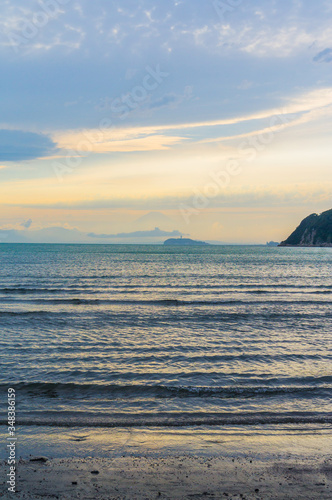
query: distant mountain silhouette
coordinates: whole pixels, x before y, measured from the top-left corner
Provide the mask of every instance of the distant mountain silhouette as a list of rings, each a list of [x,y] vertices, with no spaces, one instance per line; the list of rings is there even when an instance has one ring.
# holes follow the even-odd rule
[[[146,231],[136,231],[128,233],[106,234],[102,234],[88,233],[88,236],[94,238],[122,238],[143,237],[148,237],[177,236],[181,236],[181,234],[178,230],[168,231],[164,231],[155,226],[155,229]]]
[[[206,242],[193,240],[189,238],[180,238],[174,239],[176,238],[170,238],[164,242],[164,245],[184,246],[195,246],[200,245],[198,246],[205,245],[209,245]]]
[[[178,237],[182,234],[179,230],[167,231],[162,230],[157,227],[151,230],[141,231],[127,232],[112,234],[85,233],[75,229],[69,229],[57,226],[34,230],[29,227],[28,229],[18,230],[0,230],[0,243],[68,243],[72,244],[77,243],[140,243],[154,243],[159,244],[167,237]]]
[[[291,235],[284,241],[280,243],[280,246],[315,246],[319,247],[328,246],[332,246],[332,208],[320,214],[312,214],[305,218]]]

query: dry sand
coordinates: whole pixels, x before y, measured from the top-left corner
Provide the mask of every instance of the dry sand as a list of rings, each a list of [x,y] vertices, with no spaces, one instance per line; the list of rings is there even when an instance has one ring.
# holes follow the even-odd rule
[[[6,477],[8,466],[3,460],[1,464],[1,483],[0,488],[1,498],[30,499],[46,499],[50,498],[69,499],[126,499],[130,500],[141,499],[223,499],[227,498],[240,499],[332,499],[332,459],[322,458],[318,461],[312,459],[300,460],[296,459],[282,460],[277,458],[268,462],[249,458],[211,457],[187,456],[167,456],[163,458],[155,458],[146,456],[136,457],[129,456],[113,458],[56,459],[48,460],[44,463],[20,459],[15,494],[7,492]]]

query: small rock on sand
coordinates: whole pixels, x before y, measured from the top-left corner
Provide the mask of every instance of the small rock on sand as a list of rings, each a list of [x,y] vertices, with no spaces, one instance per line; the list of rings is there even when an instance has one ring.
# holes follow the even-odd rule
[[[30,458],[30,462],[40,462],[44,463],[48,461],[49,459],[46,457],[42,456],[38,456],[36,457],[32,457]]]

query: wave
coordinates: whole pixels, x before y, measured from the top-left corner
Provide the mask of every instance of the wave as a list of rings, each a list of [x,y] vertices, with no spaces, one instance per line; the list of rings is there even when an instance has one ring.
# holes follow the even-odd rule
[[[273,299],[269,300],[240,300],[236,299],[222,300],[194,300],[170,299],[165,298],[163,299],[104,299],[100,298],[96,299],[70,298],[57,298],[51,299],[37,298],[39,299],[25,300],[15,300],[15,303],[25,302],[26,303],[47,304],[51,304],[55,305],[59,304],[76,305],[97,305],[101,304],[118,305],[158,306],[179,306],[183,307],[190,306],[214,306],[237,305],[264,305],[268,304],[287,305],[299,304],[312,305],[326,305],[331,303],[330,301],[310,300],[277,300]]]
[[[292,322],[299,320],[320,318],[318,320],[332,318],[332,311],[326,308],[318,310],[313,308],[309,311],[296,311],[284,309],[278,312],[268,309],[257,309],[251,308],[247,310],[235,311],[223,309],[222,313],[216,308],[205,311],[203,309],[192,311],[188,308],[181,308],[181,316],[174,315],[172,308],[167,308],[171,313],[166,316],[164,312],[162,316],[155,315],[152,321],[150,315],[139,319],[141,327],[146,326],[150,327],[162,325],[164,328],[179,323],[179,317],[184,326],[184,322],[194,323],[198,325],[210,323],[229,323],[233,324],[239,322],[256,320],[260,321],[264,320],[266,328],[270,328],[270,323],[279,321],[283,323]],[[15,318],[20,319],[31,318],[37,321],[40,316],[41,316],[52,325],[55,326],[55,321],[61,320],[72,321],[72,309],[62,310],[64,309],[37,309],[35,310],[0,310],[0,318]],[[130,311],[126,309],[121,309],[111,315],[109,309],[95,309],[93,312],[95,325],[102,326],[119,325],[120,320],[122,326],[126,324],[133,327],[133,316],[136,317],[136,311]],[[77,309],[82,320],[84,320],[86,311]],[[313,324],[313,326],[307,325],[308,328],[316,329],[317,325]],[[269,302],[268,304],[273,305],[273,302]],[[89,308],[88,312],[90,315],[91,311]],[[329,305],[328,301],[324,304]],[[59,322],[57,326],[59,329]]]
[[[87,293],[100,293],[100,289],[92,287],[88,285],[81,285],[79,286],[68,286],[65,288],[47,288],[49,287],[42,288],[20,287],[10,287],[0,288],[0,293],[7,295],[27,295],[32,294],[30,295],[39,294],[64,294],[82,293],[80,292]]]
[[[69,396],[73,398],[96,398],[100,397],[112,399],[121,398],[212,398],[244,398],[273,397],[283,395],[313,396],[326,395],[332,396],[332,385],[325,385],[332,382],[332,376],[326,376],[312,381],[316,385],[278,386],[270,386],[266,385],[254,386],[225,386],[221,387],[197,386],[171,386],[155,384],[151,385],[127,384],[129,385],[111,384],[92,384],[36,382],[26,383],[20,383],[11,385],[16,391],[22,395],[41,397],[49,397],[53,398]],[[5,392],[8,388],[8,384],[0,384],[0,388]],[[319,386],[316,384],[324,384]]]
[[[180,290],[190,290],[194,291],[213,290],[230,293],[235,292],[239,293],[258,294],[282,294],[280,293],[291,294],[297,293],[306,294],[327,294],[332,293],[332,286],[326,285],[319,285],[311,287],[306,285],[282,285],[274,284],[270,285],[254,284],[223,284],[212,285],[206,284],[194,285],[176,284],[178,285],[164,284],[160,284],[154,285],[153,283],[128,285],[126,284],[113,284],[102,287],[93,283],[89,284],[71,285],[60,286],[54,287],[16,286],[9,286],[0,288],[0,293],[5,295],[14,294],[22,295],[35,294],[57,294],[88,293],[103,293],[115,290],[119,293],[127,293],[143,289],[146,291],[150,290],[171,290],[175,289]]]
[[[323,424],[332,423],[332,413],[306,412],[266,412],[244,413],[215,413],[197,412],[193,413],[183,412],[168,412],[156,414],[146,413],[136,413],[134,416],[127,413],[98,414],[86,412],[80,412],[60,411],[48,412],[42,411],[23,414],[21,413],[18,418],[17,424],[21,426],[48,426],[65,427],[69,428],[74,427],[104,427],[108,428],[121,427],[177,427],[200,426],[243,425],[243,426],[254,425],[307,424]],[[0,417],[0,425],[9,425],[5,418]]]
[[[31,317],[38,316],[47,316],[51,313],[49,311],[41,310],[37,311],[0,311],[0,317],[8,317],[6,316],[13,317],[18,317],[22,316],[24,317],[28,317],[33,316]],[[57,313],[58,316],[61,313]]]

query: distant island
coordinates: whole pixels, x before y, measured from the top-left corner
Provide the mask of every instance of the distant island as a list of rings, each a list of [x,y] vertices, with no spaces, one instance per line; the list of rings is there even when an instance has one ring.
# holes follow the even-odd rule
[[[321,247],[332,247],[332,208],[320,214],[312,214],[305,218],[296,229],[285,241],[281,242],[279,246],[298,246]]]
[[[275,247],[279,246],[279,243],[274,241],[270,241],[266,243],[266,246],[273,247]]]
[[[169,238],[171,239],[167,239],[164,243],[164,245],[183,246],[196,246],[209,245],[208,243],[201,241],[193,240],[189,238]]]

